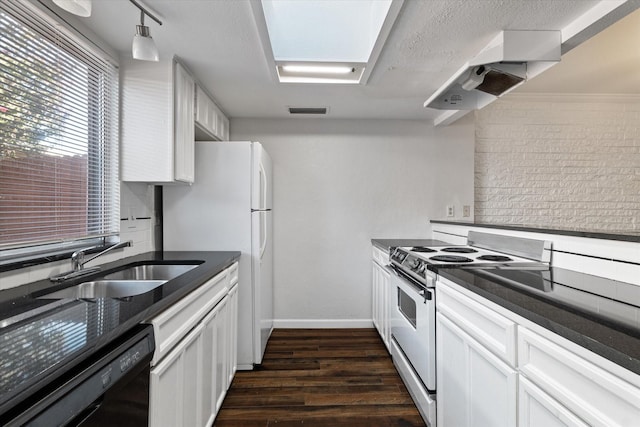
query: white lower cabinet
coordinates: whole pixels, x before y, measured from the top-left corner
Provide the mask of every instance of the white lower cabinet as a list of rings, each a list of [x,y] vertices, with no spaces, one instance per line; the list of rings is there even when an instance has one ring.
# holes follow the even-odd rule
[[[202,296],[209,294],[216,296],[206,310],[204,316],[195,320],[195,326],[155,364],[152,363],[150,378],[149,426],[154,427],[208,427],[212,426],[236,371],[237,363],[237,334],[238,292],[237,277],[230,283],[232,266],[192,293],[196,298],[190,301],[191,294],[179,302],[176,306],[183,305],[179,313],[188,312],[191,307],[197,308],[202,312]],[[177,313],[172,313],[171,308],[151,321],[156,330],[169,323],[168,318],[175,319]],[[223,292],[224,296],[221,299],[217,297]],[[167,336],[176,337],[168,332]]]
[[[151,370],[150,379],[150,387],[149,422],[150,426],[190,426],[197,427],[205,425],[201,416],[202,412],[199,407],[204,401],[203,386],[205,381],[202,360],[204,345],[203,324],[195,329],[169,353],[165,359]]]
[[[388,264],[388,255],[381,250],[374,246],[373,249],[372,275],[372,320],[374,325],[378,331],[388,351],[390,351],[390,299],[390,274],[384,265]]]
[[[571,350],[562,345],[562,340],[555,342],[527,328],[521,327],[518,332],[518,366],[522,377],[532,382],[554,399],[563,408],[571,412],[591,426],[610,427],[631,427],[640,426],[640,389],[607,369],[589,360],[589,351],[583,348]]]
[[[608,361],[586,349],[503,308],[445,279],[437,281],[436,361],[437,367],[437,427],[491,426],[546,427],[566,426],[573,427],[640,427],[640,376]],[[517,343],[517,351],[511,347],[514,339]],[[517,353],[517,361],[512,359]]]
[[[238,319],[238,290],[237,277],[235,284],[232,284],[232,287],[228,295],[229,300],[227,306],[227,317],[228,321],[227,328],[228,333],[226,346],[227,350],[228,362],[226,366],[227,380],[227,389],[229,388],[237,370],[237,353]]]
[[[588,427],[588,425],[582,421],[558,402],[546,393],[525,378],[521,376],[519,380],[518,427]]]
[[[436,316],[437,340],[437,426],[442,427],[469,427],[473,426],[510,427],[516,426],[517,372],[493,354],[443,315],[438,312]]]
[[[212,325],[212,333],[215,329],[215,345],[211,352],[215,360],[214,368],[215,372],[215,377],[214,388],[215,392],[214,399],[216,413],[221,406],[225,396],[228,385],[227,368],[229,364],[228,339],[228,330],[227,326],[228,320],[228,308],[226,305],[221,307],[215,320]]]
[[[382,267],[373,261],[373,283],[373,287],[372,291],[373,295],[373,304],[372,308],[373,322],[388,350],[389,348],[390,329],[389,320],[389,287],[390,277],[388,272]]]

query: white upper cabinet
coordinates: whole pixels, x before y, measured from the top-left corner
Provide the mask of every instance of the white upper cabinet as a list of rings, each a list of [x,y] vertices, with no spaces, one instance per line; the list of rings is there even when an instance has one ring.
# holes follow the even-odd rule
[[[162,184],[173,183],[192,183],[194,179],[194,80],[188,71],[177,59],[157,62],[125,60],[121,63],[121,177],[122,181],[145,182]]]
[[[201,87],[196,84],[195,91],[195,119],[196,129],[195,134],[196,140],[202,141],[205,140],[229,140],[229,121],[212,99]]]

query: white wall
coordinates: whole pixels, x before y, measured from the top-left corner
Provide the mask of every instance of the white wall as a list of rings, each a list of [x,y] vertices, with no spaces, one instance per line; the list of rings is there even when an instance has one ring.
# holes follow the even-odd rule
[[[365,326],[371,323],[371,238],[427,238],[430,234],[430,219],[443,217],[446,204],[456,204],[459,213],[463,204],[473,205],[473,181],[474,129],[472,118],[465,119],[445,128],[434,128],[420,121],[346,120],[303,119],[283,120],[253,119],[236,119],[231,122],[231,139],[261,141],[272,157],[274,170],[274,252],[275,310],[276,326]]]

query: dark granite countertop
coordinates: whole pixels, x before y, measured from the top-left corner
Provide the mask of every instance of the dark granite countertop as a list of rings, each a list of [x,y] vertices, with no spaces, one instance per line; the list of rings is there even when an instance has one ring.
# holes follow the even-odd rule
[[[4,414],[14,406],[90,357],[102,348],[140,323],[167,308],[239,259],[240,252],[199,252],[149,252],[102,265],[102,270],[94,275],[102,275],[128,264],[167,263],[199,264],[195,268],[146,293],[123,299],[102,298],[89,301],[65,299],[44,299],[40,297],[53,291],[90,280],[92,275],[66,282],[62,285],[54,285],[46,279],[0,292],[0,398],[0,425]]]
[[[450,243],[438,240],[428,239],[371,239],[371,243],[386,251],[388,251],[390,247],[398,247],[421,246],[443,246],[450,245]]]
[[[635,242],[640,242],[640,231],[619,231],[619,232],[608,230],[590,230],[577,228],[573,229],[569,229],[565,227],[555,227],[531,226],[524,224],[506,224],[502,225],[498,224],[479,223],[466,221],[444,220],[432,220],[429,222],[433,223],[457,225],[479,227],[484,228],[520,231],[572,236],[592,238],[599,239]]]
[[[640,375],[640,286],[616,281],[569,270],[552,267],[544,271],[534,272],[521,271],[503,272],[465,267],[459,268],[439,269],[438,274],[475,293],[633,372]]]

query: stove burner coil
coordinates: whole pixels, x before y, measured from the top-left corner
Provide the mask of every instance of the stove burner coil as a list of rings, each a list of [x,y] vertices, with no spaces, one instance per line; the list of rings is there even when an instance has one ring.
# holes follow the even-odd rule
[[[437,261],[453,263],[464,263],[473,262],[473,260],[472,259],[461,256],[449,255],[439,255],[428,258],[431,260],[436,261]]]
[[[437,252],[436,250],[421,246],[411,247],[410,251],[417,252]]]
[[[474,253],[479,252],[476,250],[471,248],[465,247],[447,247],[449,248],[445,248],[441,249],[442,252],[459,253]]]
[[[496,255],[483,255],[479,257],[478,256],[477,260],[484,260],[488,261],[501,262],[512,261],[512,259],[506,256]]]

